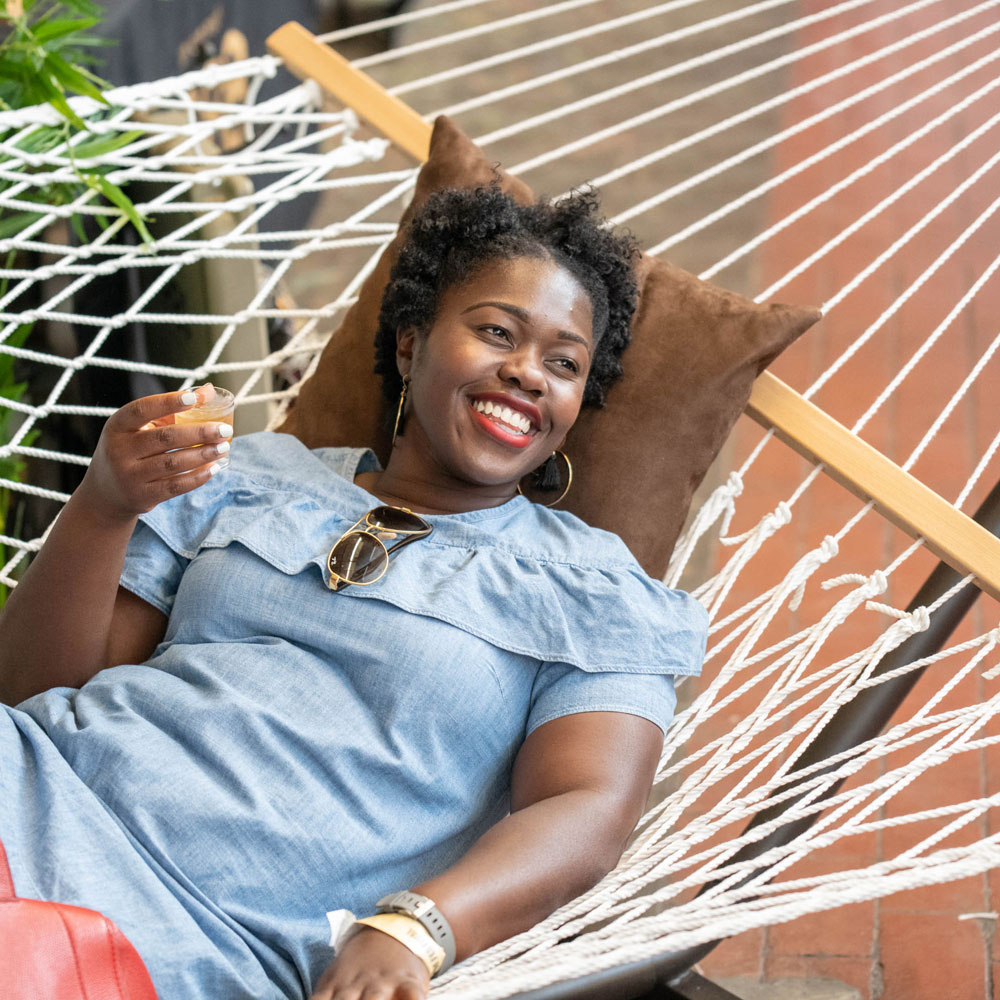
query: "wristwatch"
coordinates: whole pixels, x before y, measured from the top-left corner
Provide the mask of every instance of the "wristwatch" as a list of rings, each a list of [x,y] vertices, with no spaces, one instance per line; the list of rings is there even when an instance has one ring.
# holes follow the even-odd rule
[[[445,955],[444,962],[434,975],[439,975],[448,969],[454,962],[456,950],[455,938],[447,920],[430,899],[419,894],[407,890],[393,893],[382,898],[376,903],[376,913],[399,913],[404,914],[420,922],[438,944],[444,949]]]

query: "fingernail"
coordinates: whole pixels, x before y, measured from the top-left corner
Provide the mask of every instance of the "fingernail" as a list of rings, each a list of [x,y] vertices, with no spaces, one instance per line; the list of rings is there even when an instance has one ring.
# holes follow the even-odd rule
[[[209,475],[213,476],[223,467],[218,463],[213,463],[209,468]]]
[[[233,433],[233,428],[228,424],[224,423],[219,425],[219,433],[221,437],[226,438],[231,437]]]
[[[230,448],[230,443],[227,441],[223,441],[217,445],[215,450],[218,455],[223,455],[229,452]]]
[[[195,392],[188,391],[182,394],[180,398],[181,403],[189,406],[196,403],[198,398]]]

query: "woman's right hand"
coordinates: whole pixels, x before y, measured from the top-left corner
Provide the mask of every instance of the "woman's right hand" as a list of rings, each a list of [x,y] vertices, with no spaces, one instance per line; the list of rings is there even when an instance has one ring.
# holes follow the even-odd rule
[[[173,417],[204,400],[209,386],[143,397],[122,406],[106,422],[89,468],[78,491],[94,510],[116,520],[130,521],[167,499],[188,492],[208,481],[218,469],[213,463],[228,451],[232,427],[222,422],[176,424]]]

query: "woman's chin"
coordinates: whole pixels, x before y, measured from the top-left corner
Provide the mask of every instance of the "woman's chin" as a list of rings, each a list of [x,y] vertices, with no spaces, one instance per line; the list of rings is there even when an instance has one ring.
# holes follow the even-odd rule
[[[522,462],[500,462],[488,456],[480,456],[478,460],[455,463],[452,467],[453,477],[472,488],[497,495],[516,495],[519,482],[543,462],[548,455],[537,461],[528,459],[529,465]]]

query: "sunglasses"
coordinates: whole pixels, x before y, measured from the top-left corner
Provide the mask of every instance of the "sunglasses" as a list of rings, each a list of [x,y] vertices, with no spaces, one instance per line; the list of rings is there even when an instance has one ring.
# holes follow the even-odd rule
[[[328,585],[331,590],[338,591],[349,585],[369,585],[378,581],[386,571],[391,554],[411,542],[428,536],[434,530],[428,522],[408,509],[383,505],[370,510],[339,538],[330,551],[327,562],[330,575]],[[397,540],[387,547],[382,538]]]

